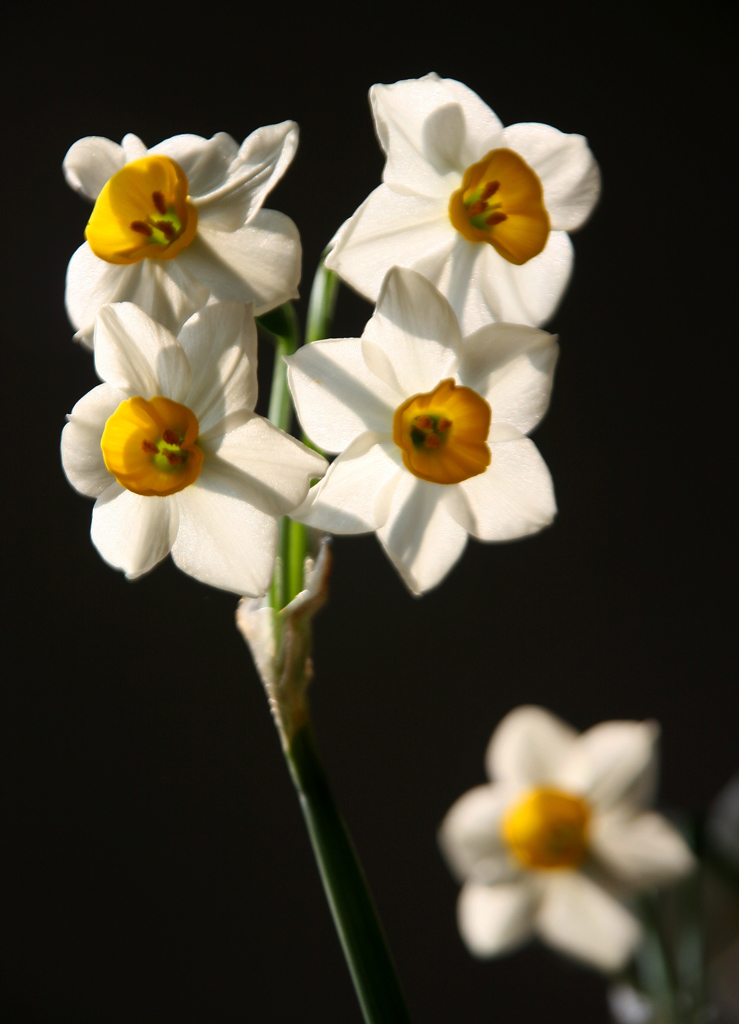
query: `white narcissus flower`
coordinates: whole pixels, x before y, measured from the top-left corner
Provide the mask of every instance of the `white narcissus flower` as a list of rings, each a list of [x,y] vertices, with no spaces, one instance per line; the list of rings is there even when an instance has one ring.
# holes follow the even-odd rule
[[[385,272],[394,264],[415,269],[432,281],[449,300],[465,333],[470,333],[491,320],[540,325],[553,314],[571,275],[573,252],[568,233],[583,225],[597,201],[600,185],[599,170],[583,136],[564,134],[545,124],[525,123],[505,127],[475,93],[461,83],[430,74],[420,79],[372,86],[370,96],[377,134],[387,159],[381,183],[338,232],[326,265],[367,298],[376,301]]]
[[[101,305],[131,300],[175,334],[189,317],[210,299],[253,303],[256,317],[297,296],[301,265],[301,245],[296,225],[284,214],[262,208],[267,195],[288,168],[297,147],[298,129],[294,122],[288,121],[255,130],[239,147],[232,137],[222,132],[208,139],[193,135],[174,136],[149,149],[135,135],[126,135],[121,145],[100,137],[85,137],[71,146],[62,166],[69,185],[96,204],[85,231],[86,242],[74,253],[67,272],[66,306],[78,340],[91,347],[94,319]]]
[[[487,749],[486,766],[492,784],[479,786],[462,796],[448,812],[440,831],[440,843],[450,866],[463,885],[458,902],[458,920],[462,937],[472,953],[482,958],[508,952],[535,935],[555,948],[609,973],[622,968],[642,938],[639,923],[620,899],[630,893],[673,882],[693,869],[694,858],[681,836],[662,816],[649,810],[656,773],[655,746],[658,730],[654,723],[615,721],[602,723],[580,734],[543,708],[523,706],[509,713],[498,726]]]
[[[464,339],[448,302],[420,273],[395,267],[387,275],[375,311],[361,339],[315,341],[288,359],[288,379],[298,415],[308,436],[325,451],[341,453],[292,518],[334,534],[374,532],[410,589],[417,594],[437,585],[462,554],[469,534],[484,541],[503,541],[535,532],[550,523],[556,510],[550,475],[534,444],[524,435],[540,421],[548,405],[557,350],[553,337],[533,327],[491,323]]]
[[[323,475],[325,460],[254,412],[257,395],[255,322],[249,306],[212,303],[188,319],[177,338],[132,303],[103,306],[95,322],[95,367],[103,382],[76,404],[62,435],[62,460],[67,477],[78,491],[97,499],[93,511],[91,536],[103,559],[133,578],[149,570],[170,553],[180,569],[208,584],[243,595],[261,596],[270,584],[275,562],[279,516],[289,513],[306,498],[311,479]]]

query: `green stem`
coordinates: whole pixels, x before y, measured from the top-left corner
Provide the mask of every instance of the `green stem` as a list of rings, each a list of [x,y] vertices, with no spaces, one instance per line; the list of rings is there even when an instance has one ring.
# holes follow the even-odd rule
[[[307,313],[306,344],[325,339],[329,337],[340,283],[338,275],[325,267],[325,259],[329,250],[327,249],[323,254],[317,268],[312,285]],[[326,455],[304,432],[301,436],[303,443],[320,454]]]
[[[286,578],[287,591],[291,600],[304,588],[304,563],[307,552],[307,530],[303,524],[291,519],[286,519],[287,549],[285,554]]]
[[[409,1024],[410,1019],[381,927],[360,865],[343,821],[336,806],[316,750],[311,728],[308,723],[296,731],[286,754],[307,826],[324,887],[366,1024]]]
[[[291,355],[297,350],[299,343],[299,333],[297,319],[292,303],[288,303],[257,320],[258,324],[268,331],[273,337],[275,348],[273,375],[268,415],[269,420],[284,431],[289,432],[292,422],[292,407],[287,380],[287,368],[283,357]]]
[[[272,385],[267,419],[289,434],[291,429],[293,412],[287,380],[287,368],[283,358],[294,353],[299,345],[299,332],[297,318],[292,303],[288,303],[258,319],[259,325],[271,334],[275,348]],[[280,521],[277,553],[278,559],[270,593],[272,607],[277,611],[286,606],[303,588],[303,562],[306,546],[305,527],[283,516]]]
[[[310,676],[311,618],[297,611],[287,617],[275,614],[276,680],[266,687],[271,693],[290,771],[296,787],[323,884],[366,1024],[409,1024],[410,1020],[374,905],[352,844],[336,806],[316,750],[308,716],[305,692]],[[275,345],[274,369],[268,416],[277,427],[289,432],[293,418],[284,357],[295,352],[299,343],[298,327],[292,304],[287,304],[259,319],[258,323],[272,335]],[[303,569],[306,550],[306,528],[284,516],[279,525],[278,557],[269,600],[275,613],[281,611],[303,588]],[[307,340],[312,341],[327,337],[338,291],[338,278],[321,263],[315,277],[309,302]]]
[[[326,250],[323,255],[316,271],[311,290],[307,316],[306,337],[306,343],[322,340],[328,337],[338,293],[339,279],[336,274],[325,267]]]

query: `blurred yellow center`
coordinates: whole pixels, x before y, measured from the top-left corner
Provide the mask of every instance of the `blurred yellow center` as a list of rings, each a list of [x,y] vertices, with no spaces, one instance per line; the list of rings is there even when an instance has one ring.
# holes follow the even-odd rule
[[[524,160],[511,150],[503,148],[491,151],[479,162],[469,166],[465,172],[461,188],[454,192],[450,200],[449,215],[453,226],[469,241],[490,243],[505,260],[519,266],[544,250],[550,229],[549,217],[543,202],[543,192],[540,180]]]
[[[195,239],[198,219],[197,210],[188,200],[188,178],[176,162],[165,156],[147,156],[126,165],[107,182],[99,194],[85,232],[85,236],[94,254],[102,259],[115,264],[133,264],[145,258],[172,259]]]
[[[415,395],[404,402],[395,412],[393,422],[393,440],[401,448],[403,461],[408,470],[421,479],[440,484],[454,484],[485,472],[492,458],[487,443],[491,420],[491,409],[487,402],[471,389],[457,384],[451,378],[440,382],[432,392]]]
[[[197,444],[199,429],[198,420],[190,409],[169,399],[158,396],[147,400],[138,396],[123,401],[106,423],[101,440],[101,446],[106,467],[116,478],[121,485],[134,493],[146,496],[167,496],[182,490],[197,479],[202,467],[203,453]]]
[[[589,807],[583,800],[554,789],[540,788],[529,792],[505,814],[502,824],[503,836],[514,855],[525,867],[542,869],[575,868],[581,864],[587,854],[587,833],[590,814]]]

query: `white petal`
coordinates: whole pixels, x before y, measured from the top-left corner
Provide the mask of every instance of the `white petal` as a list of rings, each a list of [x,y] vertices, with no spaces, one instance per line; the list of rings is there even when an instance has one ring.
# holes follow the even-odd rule
[[[215,231],[206,225],[200,228],[194,242],[179,254],[178,261],[220,301],[253,302],[256,317],[298,296],[297,284],[300,278],[301,262],[300,238],[295,224],[286,216],[276,211],[261,209],[249,223],[232,232]]]
[[[568,283],[572,271],[573,251],[569,237],[565,232],[551,231],[543,252],[519,267],[503,259],[490,245],[480,244],[480,275],[477,281],[493,318],[499,321],[540,325],[552,316]]]
[[[500,441],[490,445],[491,463],[485,472],[462,482],[458,487],[465,499],[470,515],[457,520],[477,538],[486,541],[505,541],[536,533],[551,523],[556,513],[556,505],[551,477],[545,463],[532,441],[525,437],[512,440]]]
[[[98,497],[93,510],[91,537],[102,557],[115,568],[122,569],[128,577],[133,579],[150,570],[169,553],[177,533],[177,507],[172,497],[147,497],[135,494],[121,487],[116,481]]]
[[[443,485],[434,484],[418,479],[406,470],[402,473],[394,492],[387,522],[378,531],[378,538],[409,589],[417,595],[437,585],[445,576],[462,555],[467,541],[467,532],[448,513],[442,499]]]
[[[449,151],[460,150],[464,134],[464,115],[460,106],[449,99],[438,76],[431,74],[421,79],[401,81],[390,85],[376,84],[369,91],[377,135],[387,158],[382,180],[395,191],[427,196],[450,195],[444,178],[452,170],[462,173],[464,169],[449,161]],[[450,145],[445,146],[445,135]]]
[[[467,883],[460,892],[457,910],[458,923],[461,935],[470,952],[479,957],[488,957],[510,952],[525,942],[532,936],[537,899],[535,888],[524,880],[487,886],[473,882]]]
[[[400,397],[369,370],[362,353],[362,341],[357,339],[319,341],[303,347],[294,356],[287,358],[289,384],[299,419],[307,435],[325,451],[340,452],[360,434],[368,430],[383,433],[391,433],[395,408],[400,404]]]
[[[468,534],[472,533],[476,527],[475,519],[471,511],[470,506],[459,485],[443,486],[441,493],[440,501],[448,515]]]
[[[365,328],[363,338],[384,350],[392,367],[402,394],[409,397],[417,393],[430,391],[443,379],[453,376],[457,368],[461,343],[458,323],[449,304],[431,283],[414,271],[394,266],[385,278],[375,313]]]
[[[454,79],[442,79],[441,81],[449,97],[464,110],[466,132],[463,150],[460,155],[460,167],[465,170],[472,163],[479,161],[492,149],[502,144],[502,123],[488,105],[469,87]]]
[[[100,384],[76,403],[62,432],[61,449],[63,468],[72,486],[85,495],[97,497],[114,481],[105,465],[101,448],[101,439],[107,420],[127,396],[106,384]]]
[[[393,265],[411,267],[419,260],[435,261],[442,267],[455,242],[457,234],[448,217],[448,196],[444,199],[400,195],[382,185],[375,189],[337,234],[335,245],[326,261],[326,266],[338,273],[341,278],[371,301],[377,301],[384,276]]]
[[[696,866],[695,858],[677,830],[661,815],[652,812],[632,815],[612,813],[593,818],[590,841],[593,854],[615,877],[635,890],[671,883],[689,873]]]
[[[120,145],[102,137],[87,137],[76,141],[68,151],[63,162],[63,173],[68,184],[75,190],[94,202],[107,181],[124,166],[126,160],[124,152]]]
[[[228,170],[238,151],[238,146],[234,139],[226,133],[218,133],[209,139],[194,135],[184,134],[173,137],[162,142],[152,148],[148,153],[165,155],[178,163],[187,176],[190,198],[199,207],[199,198],[220,187],[228,175]]]
[[[396,410],[400,403],[405,400],[405,392],[398,382],[398,377],[393,366],[391,357],[384,348],[365,337],[360,339],[361,355],[365,366],[381,385],[386,385],[388,406],[391,410]]]
[[[130,396],[139,395],[147,399],[160,394],[176,402],[183,402],[191,383],[190,367],[184,352],[174,335],[133,303],[116,303],[102,308],[96,318],[95,331],[95,364],[97,373],[102,379]]]
[[[490,324],[492,316],[481,287],[481,275],[489,270],[484,259],[484,252],[489,246],[469,242],[455,231],[452,235],[446,253],[437,252],[421,255],[412,263],[412,268],[431,281],[448,300],[458,320],[462,334],[466,336],[479,328]]]
[[[579,872],[561,871],[548,873],[541,904],[536,920],[536,932],[542,939],[561,951],[585,961],[605,972],[614,972],[623,967],[640,941],[641,930],[638,922],[628,910],[587,877]]]
[[[598,724],[580,735],[571,748],[556,779],[566,788],[581,793],[591,802],[604,810],[621,801],[633,802],[633,789],[638,792],[643,776],[651,774],[656,756],[655,746],[659,730],[655,722],[610,721]]]
[[[398,447],[384,435],[367,432],[355,439],[329,468],[324,480],[310,491],[304,504],[292,514],[294,518],[308,525],[336,534],[357,534],[375,530],[384,523],[387,517],[392,489],[402,477],[401,460]]]
[[[544,200],[553,230],[573,231],[582,225],[593,210],[600,193],[600,174],[598,166],[583,136],[563,133],[548,125],[535,123],[524,123],[506,127],[505,132],[506,144],[523,158],[537,174],[543,186]]]
[[[523,433],[527,433],[538,424],[548,407],[558,353],[556,337],[532,327],[508,324],[491,324],[463,340],[463,354],[459,370],[460,381],[477,391],[491,406],[494,423],[503,422],[514,426]]]
[[[242,598],[239,602],[236,614],[237,627],[248,644],[259,675],[268,691],[276,685],[275,657],[276,653],[275,614],[267,596],[260,598]]]
[[[242,494],[245,501],[275,517],[289,513],[299,505],[307,495],[311,480],[322,477],[328,467],[325,459],[260,416],[253,414],[243,424],[219,436],[212,431],[210,435],[199,439],[205,455],[204,472],[207,467],[207,486],[211,489]],[[201,472],[201,483],[206,487],[206,479]]]
[[[400,81],[392,85],[374,85],[370,92],[378,137],[388,157],[382,180],[397,191],[403,190],[423,195],[451,195],[447,184],[450,174],[462,175],[468,164],[482,158],[500,132],[501,124],[493,113],[472,90],[453,80],[444,80],[432,73],[420,79]]]
[[[230,164],[224,177],[209,188],[198,191],[191,190],[202,224],[219,231],[233,231],[249,221],[259,210],[269,192],[280,179],[294,157],[298,142],[298,127],[293,121],[259,128],[245,140]]]
[[[577,735],[574,729],[544,708],[524,705],[515,709],[503,718],[494,732],[487,750],[485,761],[488,774],[492,780],[511,782],[534,787],[550,782]]]
[[[361,355],[365,365],[376,379],[388,389],[388,407],[394,410],[405,400],[406,396],[404,390],[400,384],[390,356],[386,349],[365,337],[360,340]]]
[[[130,296],[130,300],[143,309],[154,319],[177,335],[184,322],[208,301],[208,288],[191,274],[180,256],[168,261],[145,259],[139,264],[142,268],[135,293]]]
[[[244,482],[211,469],[206,460],[196,483],[175,494],[179,511],[179,529],[172,551],[173,560],[185,572],[210,585],[246,596],[259,596],[268,590],[274,569],[278,532],[276,517],[251,505],[249,500],[259,492],[252,482]]]
[[[514,267],[500,257],[490,245],[466,243],[476,254],[474,273],[470,276],[468,285],[469,301],[478,292],[479,298],[475,304],[478,308],[481,304],[485,312],[485,317],[470,330],[468,326],[469,315],[465,316],[462,327],[463,333],[468,334],[493,321],[500,321],[525,324],[533,323],[521,299],[517,285],[516,271],[521,268]]]
[[[488,438],[488,444],[491,445],[504,442],[520,440],[525,437],[519,429],[511,424],[492,422]]]
[[[168,261],[146,259],[129,266],[111,264],[96,257],[85,242],[75,253],[69,263],[65,299],[70,320],[78,330],[77,339],[92,349],[94,319],[103,304],[130,300],[176,335],[184,321],[207,301],[209,291],[188,274],[180,258]]]
[[[519,787],[502,784],[478,786],[464,794],[452,807],[443,820],[439,833],[440,845],[452,871],[460,881],[469,878],[487,884],[510,880],[521,872],[510,858],[502,837],[501,824],[503,815],[519,793]]]
[[[76,339],[91,350],[95,316],[102,305],[129,299],[134,281],[129,271],[136,268],[108,263],[93,254],[86,241],[72,256],[67,269],[65,303],[69,319],[77,331]],[[138,272],[133,276],[138,277]]]
[[[190,318],[179,333],[178,340],[184,351],[192,372],[192,384],[184,402],[197,415],[201,435],[207,435],[228,415],[237,410],[253,411],[257,398],[257,335],[255,322],[250,308],[237,303],[211,303]]]
[[[146,146],[140,138],[134,134],[129,133],[124,136],[122,143],[122,147],[125,154],[126,163],[143,158],[148,151]]]

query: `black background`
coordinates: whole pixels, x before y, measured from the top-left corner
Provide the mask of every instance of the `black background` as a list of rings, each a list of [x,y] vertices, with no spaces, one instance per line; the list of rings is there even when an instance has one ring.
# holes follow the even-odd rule
[[[555,480],[560,513],[552,529],[505,547],[473,543],[440,588],[420,600],[410,598],[372,536],[336,540],[331,602],[316,623],[314,717],[320,748],[379,906],[415,1021],[433,1024],[486,1021],[606,1021],[601,977],[536,946],[499,961],[475,962],[461,944],[453,917],[457,890],[436,849],[435,829],[460,793],[483,781],[483,751],[496,722],[518,703],[542,703],[581,729],[608,718],[656,718],[662,725],[662,804],[701,813],[737,768],[735,689],[729,674],[735,616],[726,598],[734,579],[734,417],[736,177],[726,99],[729,87],[728,8],[703,4],[688,20],[621,5],[588,17],[575,7],[464,6],[401,8],[394,4],[232,10],[213,3],[192,16],[174,8],[120,11],[109,24],[65,10],[52,23],[30,15],[5,47],[8,183],[4,186],[3,453],[6,696],[3,786],[5,847],[0,1006],[12,1022],[359,1022],[359,1014],[260,684],[233,621],[235,597],[200,585],[167,563],[133,584],[104,564],[89,541],[91,502],[69,488],[59,465],[58,440],[65,413],[97,382],[89,353],[73,345],[62,303],[66,263],[81,240],[89,209],[65,184],[60,168],[66,149],[81,136],[139,134],[149,146],[174,134],[228,131],[239,141],[260,125],[295,118],[302,128],[299,155],[267,203],[297,222],[304,245],[303,295],[325,242],[380,180],[382,165],[365,94],[371,85],[436,71],[473,87],[506,123],[537,120],[587,135],[604,172],[603,198],[591,222],[577,236],[575,277],[550,329],[559,332],[562,351],[550,413],[534,436]],[[335,321],[335,336],[359,336],[372,308],[343,288]]]

